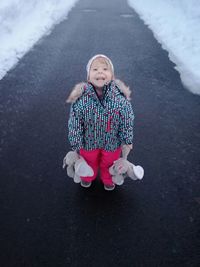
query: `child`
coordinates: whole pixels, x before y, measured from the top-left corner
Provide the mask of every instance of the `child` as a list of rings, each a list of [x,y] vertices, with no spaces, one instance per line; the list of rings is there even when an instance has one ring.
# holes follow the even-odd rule
[[[125,145],[129,150],[132,149],[133,135],[133,129],[134,115],[130,101],[130,89],[122,82],[114,78],[114,68],[110,59],[104,55],[96,55],[90,59],[87,65],[87,82],[76,85],[67,100],[68,103],[72,103],[70,113],[68,124],[69,130],[69,141],[72,147],[72,150],[77,150],[79,153],[93,169],[94,173],[93,177],[81,177],[81,185],[84,187],[90,187],[92,182],[96,177],[100,167],[100,177],[104,185],[105,190],[113,190],[115,185],[109,172],[109,167],[111,167],[115,160],[119,159],[122,150],[122,146]]]

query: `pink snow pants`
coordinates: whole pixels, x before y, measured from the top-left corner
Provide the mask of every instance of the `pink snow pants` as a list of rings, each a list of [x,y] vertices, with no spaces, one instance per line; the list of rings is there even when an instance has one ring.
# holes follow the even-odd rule
[[[120,147],[114,151],[106,151],[102,149],[88,150],[80,149],[80,154],[92,168],[95,174],[91,177],[81,177],[82,180],[89,182],[94,181],[98,173],[98,169],[100,168],[100,176],[103,183],[104,184],[109,185],[113,184],[111,174],[110,176],[109,169],[115,160],[119,159],[121,152],[121,147]]]

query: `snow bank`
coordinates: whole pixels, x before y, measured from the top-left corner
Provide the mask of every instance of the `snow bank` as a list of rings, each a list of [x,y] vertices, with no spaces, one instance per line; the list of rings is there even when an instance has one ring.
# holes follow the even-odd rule
[[[9,69],[13,67],[24,54],[45,34],[49,32],[55,24],[66,18],[68,13],[77,1],[78,0],[28,0],[30,1],[22,0],[1,0],[0,5],[0,74],[0,79],[6,74]]]
[[[195,94],[200,94],[200,22],[200,1],[198,0],[148,0],[128,0],[129,5],[135,9],[135,10],[149,27],[153,32],[155,37],[169,53],[170,59],[176,64],[176,68],[179,72],[183,83],[189,90]]]

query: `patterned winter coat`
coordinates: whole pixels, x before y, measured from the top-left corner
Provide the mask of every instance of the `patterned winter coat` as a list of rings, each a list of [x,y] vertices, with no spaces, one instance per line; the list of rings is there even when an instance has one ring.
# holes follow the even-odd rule
[[[123,144],[132,144],[133,140],[133,133],[134,115],[130,100],[129,102],[130,90],[120,80],[115,80],[104,86],[103,91],[103,98],[100,100],[92,84],[88,83],[81,83],[76,86],[69,97],[67,101],[72,103],[70,113],[68,124],[69,131],[68,138],[73,150],[78,150],[82,148],[89,150],[102,148],[107,151],[113,151]]]

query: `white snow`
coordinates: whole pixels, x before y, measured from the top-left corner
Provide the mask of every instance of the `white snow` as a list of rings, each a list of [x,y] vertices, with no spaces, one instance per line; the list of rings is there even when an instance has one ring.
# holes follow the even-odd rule
[[[153,32],[155,37],[169,53],[170,59],[176,64],[176,68],[179,72],[183,83],[190,91],[196,94],[200,94],[200,0],[128,0],[129,5],[137,12]],[[49,33],[55,24],[66,18],[68,13],[78,0],[23,0],[0,0],[0,79],[2,79],[5,75],[34,44],[44,35]]]
[[[66,18],[68,13],[78,0],[8,0],[0,0],[0,79],[2,79],[5,75],[19,60],[42,36],[49,33],[53,26]]]
[[[129,5],[135,10],[153,32],[156,39],[161,43],[162,47],[168,51],[169,57],[176,65],[175,67],[180,74],[181,79],[184,85],[193,93],[200,95],[200,0],[128,0]]]

